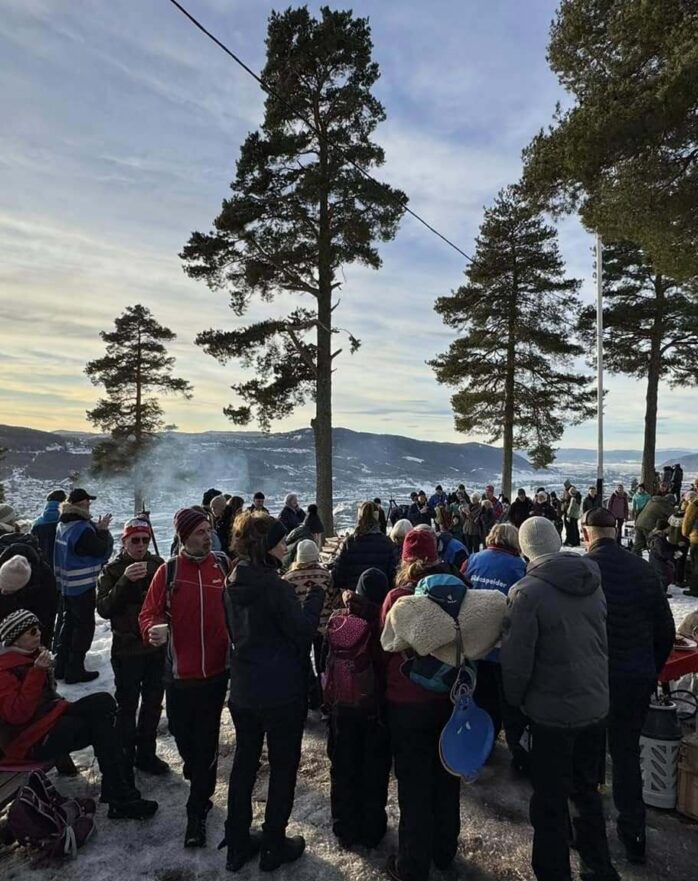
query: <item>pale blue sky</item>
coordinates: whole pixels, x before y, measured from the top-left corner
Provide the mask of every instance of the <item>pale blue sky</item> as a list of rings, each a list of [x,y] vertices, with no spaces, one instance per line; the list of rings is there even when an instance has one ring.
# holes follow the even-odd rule
[[[86,361],[103,351],[98,335],[126,305],[142,302],[177,333],[177,371],[196,386],[192,402],[166,402],[167,417],[186,430],[230,428],[221,411],[240,372],[236,364],[224,369],[191,342],[198,330],[236,325],[225,298],[184,277],[177,254],[193,229],[208,229],[231,180],[241,140],[262,121],[263,96],[257,85],[198,32],[165,0],[3,0],[0,21],[0,128],[1,357],[0,421],[49,428],[87,429],[84,414],[98,394],[81,371]],[[520,174],[520,152],[534,132],[548,121],[556,100],[563,97],[545,62],[546,33],[556,5],[552,0],[364,0],[351,4],[356,14],[369,15],[382,76],[376,89],[389,117],[376,133],[388,156],[382,177],[408,191],[412,207],[470,253],[485,203]],[[448,389],[439,387],[425,361],[447,347],[452,335],[433,312],[433,300],[461,283],[464,260],[407,217],[395,241],[381,249],[385,267],[379,272],[347,267],[338,322],[364,341],[357,355],[343,357],[335,379],[335,424],[352,428],[447,440],[464,439],[454,431]],[[186,6],[258,71],[263,66],[266,17],[275,4],[262,0],[187,0]],[[622,378],[609,380],[607,439],[610,447],[641,446],[645,391],[639,382]],[[696,426],[694,392],[661,390],[659,446],[693,445]],[[561,241],[570,272],[585,279],[584,298],[592,298],[590,238],[574,219],[562,224]],[[596,426],[589,424],[566,431],[564,445],[594,446]],[[309,407],[275,427],[292,428],[309,424]],[[259,307],[250,316],[269,314],[269,307]]]

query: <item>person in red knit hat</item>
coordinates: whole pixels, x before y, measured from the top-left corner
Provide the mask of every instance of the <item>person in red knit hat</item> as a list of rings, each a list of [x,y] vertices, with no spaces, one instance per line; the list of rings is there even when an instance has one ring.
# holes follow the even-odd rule
[[[460,826],[460,778],[454,777],[445,770],[439,758],[439,736],[452,711],[449,695],[436,694],[412,682],[401,670],[405,659],[403,653],[388,653],[386,665],[386,705],[398,791],[400,815],[397,853],[389,858],[387,870],[393,881],[427,881],[432,860],[440,870],[447,869],[456,855]],[[390,609],[401,597],[413,594],[418,582],[426,576],[439,573],[453,574],[453,567],[438,560],[437,539],[434,531],[415,529],[406,534],[402,548],[402,561],[396,577],[395,586],[386,596],[381,612],[381,628],[384,624]]]
[[[229,641],[226,626],[223,599],[229,561],[225,554],[212,552],[211,524],[206,512],[196,508],[182,508],[175,513],[174,525],[179,541],[179,553],[156,571],[138,617],[143,640],[153,646],[165,646],[166,707],[169,727],[184,763],[184,777],[190,781],[190,792],[187,804],[187,822],[184,847],[204,847],[206,843],[206,817],[212,806],[211,797],[215,789],[220,720],[228,682],[228,657]]]
[[[51,653],[41,645],[40,621],[33,613],[20,608],[0,621],[0,749],[3,761],[9,764],[50,761],[92,745],[102,774],[102,801],[109,804],[108,817],[116,818],[144,819],[153,815],[158,807],[157,802],[144,800],[128,778],[114,721],[116,706],[113,698],[106,692],[93,693],[72,703],[64,699],[56,692]]]

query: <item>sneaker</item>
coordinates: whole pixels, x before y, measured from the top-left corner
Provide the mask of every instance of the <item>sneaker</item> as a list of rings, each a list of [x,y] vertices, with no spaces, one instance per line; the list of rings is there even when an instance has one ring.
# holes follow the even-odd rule
[[[91,682],[98,678],[100,674],[98,671],[88,671],[83,669],[80,671],[75,671],[67,672],[64,678],[65,684],[74,684]]]
[[[134,764],[137,769],[145,773],[157,776],[162,776],[170,773],[170,767],[168,763],[153,753],[143,755],[139,754]]]
[[[226,863],[226,870],[233,872],[237,872],[248,862],[256,856],[261,850],[263,835],[261,831],[251,831],[249,835],[249,841],[246,848],[236,850],[232,847],[228,847]]]
[[[305,839],[301,836],[296,836],[292,837],[286,837],[281,840],[279,844],[269,845],[262,845],[260,855],[259,866],[260,870],[266,872],[275,870],[283,864],[294,862],[301,857],[305,849],[306,844]]]
[[[134,801],[124,802],[110,802],[107,816],[111,819],[129,819],[142,820],[151,818],[158,809],[158,803],[154,801],[142,799],[138,799]]]

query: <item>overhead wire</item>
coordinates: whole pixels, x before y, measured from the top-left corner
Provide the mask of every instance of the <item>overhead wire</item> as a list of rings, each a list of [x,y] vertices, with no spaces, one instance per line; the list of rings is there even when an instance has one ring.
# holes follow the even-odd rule
[[[468,254],[415,211],[409,207],[405,200],[399,199],[387,185],[377,179],[356,162],[347,156],[343,148],[321,132],[307,116],[294,107],[268,84],[234,52],[210,31],[177,0],[168,0],[176,8],[199,30],[225,53],[261,86],[263,90],[283,104],[320,139],[324,139],[329,146],[342,156],[345,161],[354,168],[365,178],[384,190],[390,197],[399,202],[403,210],[441,240],[472,264],[473,260]]]

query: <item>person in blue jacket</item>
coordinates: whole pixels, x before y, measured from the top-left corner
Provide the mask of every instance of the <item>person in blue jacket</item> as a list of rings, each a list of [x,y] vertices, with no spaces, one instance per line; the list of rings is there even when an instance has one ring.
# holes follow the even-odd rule
[[[61,508],[54,549],[54,570],[58,588],[62,595],[63,609],[57,641],[55,675],[69,683],[88,682],[97,678],[98,672],[85,670],[85,657],[91,646],[95,628],[96,588],[97,576],[113,551],[113,538],[109,530],[111,514],[92,522],[90,515],[90,502],[96,498],[80,487],[72,491]]]
[[[461,571],[468,558],[468,551],[465,545],[458,539],[449,532],[441,532],[438,536],[437,544],[439,556],[442,562],[446,563],[454,567],[457,571]]]
[[[517,528],[510,523],[495,524],[487,536],[485,549],[470,556],[461,570],[475,590],[498,590],[506,596],[513,585],[526,574],[526,565],[521,555]],[[527,768],[527,755],[520,744],[526,722],[519,710],[508,706],[504,699],[501,669],[499,661],[499,649],[495,648],[484,659],[478,662],[477,683],[474,697],[477,704],[489,713],[495,729],[495,739],[504,724],[506,740],[512,755],[512,764],[515,770],[522,772]]]
[[[56,532],[60,515],[60,504],[66,501],[67,497],[66,493],[59,489],[48,494],[43,512],[40,517],[35,520],[31,528],[31,532],[36,538],[46,562],[53,568],[54,549]]]

